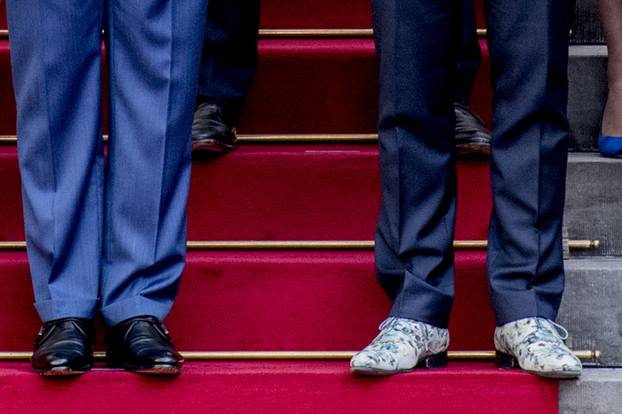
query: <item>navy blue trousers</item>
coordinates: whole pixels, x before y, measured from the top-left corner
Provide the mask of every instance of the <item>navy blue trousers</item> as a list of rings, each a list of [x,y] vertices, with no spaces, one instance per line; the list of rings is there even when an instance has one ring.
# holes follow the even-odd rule
[[[453,101],[468,105],[476,76],[481,64],[481,53],[477,31],[474,0],[462,0],[463,4],[462,15],[462,19],[458,18],[462,23],[457,52],[457,67],[454,97]]]
[[[209,98],[238,103],[243,100],[251,84],[257,68],[257,35],[260,19],[260,0],[210,0],[201,63],[198,96],[205,98]],[[474,0],[463,0],[463,8],[462,36],[459,40],[458,59],[457,67],[458,77],[456,84],[455,101],[468,104],[475,78],[479,69],[481,58],[480,48],[476,31]]]
[[[260,0],[210,0],[200,70],[200,75],[198,95],[205,98],[209,98],[232,102],[239,104],[245,96],[252,82],[257,66],[257,38],[260,16]]]
[[[376,239],[376,264],[379,280],[394,303],[391,314],[422,321],[441,327],[447,327],[454,296],[454,261],[452,248],[456,207],[456,184],[453,133],[453,108],[458,40],[461,34],[459,21],[463,3],[456,0],[373,0],[374,26],[380,63],[380,114],[379,123],[382,189],[382,201]],[[569,12],[569,0],[488,0],[486,9],[494,91],[494,125],[491,164],[491,174],[494,205],[489,229],[488,275],[491,298],[499,325],[527,317],[542,317],[555,319],[563,291],[562,226],[567,155],[568,125],[566,114]]]
[[[133,316],[148,314],[163,319],[168,313],[174,301],[185,259],[186,225],[186,205],[191,167],[190,132],[207,4],[205,0],[7,0],[14,86],[17,100],[18,152],[22,183],[28,253],[37,309],[43,321],[67,317],[92,318],[98,309],[110,326]],[[106,32],[110,104],[109,144],[107,162],[104,157],[101,120],[102,63],[101,59],[102,29]]]

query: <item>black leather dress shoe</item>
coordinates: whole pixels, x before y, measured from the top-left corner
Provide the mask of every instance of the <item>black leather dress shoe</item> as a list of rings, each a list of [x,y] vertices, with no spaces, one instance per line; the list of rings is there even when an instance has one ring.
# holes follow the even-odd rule
[[[183,360],[181,356],[175,349],[167,330],[159,320],[152,316],[140,316],[129,319],[109,328],[107,336],[107,366],[111,368],[123,368],[129,371],[145,374],[164,375],[175,375],[180,373]]]
[[[456,150],[458,154],[481,154],[486,155],[490,154],[491,135],[490,131],[486,128],[481,118],[476,114],[466,105],[459,103],[454,103],[455,117],[455,130]]]
[[[78,318],[65,318],[45,323],[40,330],[35,340],[34,351],[31,362],[34,370],[45,376],[65,376],[78,375],[89,371],[93,364],[93,330],[91,321]]]
[[[234,111],[234,104],[230,104],[225,102],[211,101],[204,101],[198,105],[195,111],[192,129],[192,148],[195,150],[216,153],[220,153],[235,149],[237,140],[233,121],[235,118]]]

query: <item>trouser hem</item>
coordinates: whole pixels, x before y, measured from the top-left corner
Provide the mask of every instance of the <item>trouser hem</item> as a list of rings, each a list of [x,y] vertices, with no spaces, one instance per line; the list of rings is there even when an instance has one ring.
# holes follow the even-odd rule
[[[95,315],[98,301],[95,299],[93,300],[52,300],[42,301],[35,303],[35,307],[40,316],[43,323],[59,319],[73,317],[87,319],[93,319]]]
[[[130,298],[119,301],[106,306],[100,310],[105,322],[109,326],[114,326],[121,322],[134,317],[147,315],[155,317],[162,322],[171,310],[173,300],[163,302],[150,299],[140,296],[135,296]]]

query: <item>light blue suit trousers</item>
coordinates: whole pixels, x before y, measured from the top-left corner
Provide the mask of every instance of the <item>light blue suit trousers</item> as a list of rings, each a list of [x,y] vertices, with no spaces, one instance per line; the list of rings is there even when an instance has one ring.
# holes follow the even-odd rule
[[[185,260],[186,210],[191,165],[190,134],[208,0],[7,0],[14,84],[18,113],[18,151],[22,182],[28,252],[37,309],[43,321],[72,316],[91,319],[99,309],[108,325],[113,325],[130,317],[149,314],[164,319],[173,304]],[[109,93],[109,142],[106,159],[102,139],[102,28],[105,32]]]

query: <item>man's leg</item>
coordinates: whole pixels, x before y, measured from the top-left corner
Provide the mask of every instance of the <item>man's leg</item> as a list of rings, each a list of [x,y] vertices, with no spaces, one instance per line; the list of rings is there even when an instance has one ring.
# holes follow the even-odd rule
[[[462,0],[463,5],[462,34],[457,52],[457,79],[455,91],[455,102],[468,105],[471,97],[473,85],[481,64],[481,53],[477,31],[477,25],[475,13],[474,0]]]
[[[564,346],[556,329],[550,322],[556,318],[564,287],[562,232],[568,140],[568,123],[566,114],[569,17],[569,0],[543,0],[536,2],[509,0],[490,0],[487,7],[489,46],[491,55],[493,83],[495,87],[494,110],[495,137],[493,141],[491,171],[494,203],[489,234],[488,273],[492,300],[499,328],[495,336],[497,350],[518,357],[523,368],[548,376],[577,376],[581,365]]]
[[[190,132],[207,2],[199,0],[143,0],[139,2],[111,0],[108,5],[107,40],[110,74],[110,114],[109,169],[106,177],[105,228],[103,252],[103,276],[101,286],[102,314],[109,327],[108,364],[146,373],[178,373],[180,359],[166,335],[161,323],[170,310],[176,295],[185,259],[186,227],[186,208],[191,167]],[[137,347],[134,340],[143,342]]]
[[[423,348],[432,349],[434,354],[443,352],[448,343],[446,330],[453,301],[454,285],[454,271],[452,247],[456,207],[453,126],[453,86],[455,67],[456,32],[458,11],[453,0],[374,0],[374,26],[380,63],[380,118],[379,123],[382,199],[376,238],[376,264],[378,277],[385,290],[394,301],[390,321],[382,325],[383,333],[367,348],[352,360],[352,368],[358,372],[391,373],[413,368],[419,361],[430,356]],[[419,334],[417,340],[397,341],[402,344],[415,344],[412,349],[400,350],[399,355],[389,355],[396,344],[386,336],[397,338],[395,331]],[[386,350],[383,344],[391,344]]]
[[[206,2],[199,0],[145,0],[138,5],[120,0],[111,0],[108,7],[107,42],[110,72],[110,112],[109,169],[106,178],[106,202],[102,289],[102,314],[110,326],[133,316],[148,314],[164,319],[172,305],[184,264],[186,235],[186,207],[190,174],[190,131]]]
[[[490,132],[485,126],[481,118],[469,108],[469,103],[474,82],[481,64],[481,52],[477,32],[477,28],[474,4],[474,0],[462,0],[463,6],[462,34],[458,51],[457,72],[457,79],[455,91],[455,101],[454,105],[456,120],[455,131],[457,154],[489,154],[491,137]]]
[[[103,161],[100,112],[101,36],[103,4],[101,0],[73,0],[60,3],[52,0],[8,0],[7,5],[11,36],[11,52],[18,116],[18,152],[22,184],[28,254],[37,309],[41,318],[46,324],[37,342],[33,366],[44,373],[71,374],[90,368],[89,338],[83,335],[96,311],[99,289],[102,215]],[[77,345],[68,347],[69,341]]]
[[[259,27],[260,7],[260,0],[210,0],[201,65],[197,105],[193,128],[193,148],[216,152],[222,152],[233,148],[235,143],[235,133],[234,126],[237,120],[242,102],[250,86],[257,67],[257,35]]]

